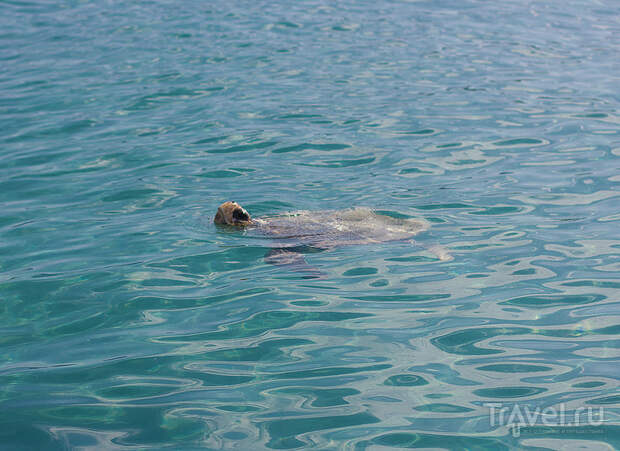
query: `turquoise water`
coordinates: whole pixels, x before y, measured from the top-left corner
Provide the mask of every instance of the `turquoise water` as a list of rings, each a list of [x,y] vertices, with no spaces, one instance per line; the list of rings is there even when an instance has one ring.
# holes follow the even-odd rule
[[[480,449],[619,449],[620,305],[620,112],[620,5],[616,2],[347,1],[343,2],[155,2],[2,2],[0,21],[0,307],[0,449],[108,449]],[[216,229],[211,222],[218,204],[235,199],[255,215],[361,206],[430,221],[432,228],[411,240],[306,253],[306,263],[323,275],[319,278],[263,261],[273,245],[267,238]],[[503,408],[524,413],[526,409],[565,409],[571,422],[577,409],[604,409],[604,424],[541,423],[541,418],[518,432],[496,414]],[[429,247],[446,247],[454,259],[441,262]]]

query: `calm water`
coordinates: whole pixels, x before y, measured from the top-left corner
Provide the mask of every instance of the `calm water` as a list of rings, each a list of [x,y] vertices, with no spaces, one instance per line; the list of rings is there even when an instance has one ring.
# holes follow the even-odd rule
[[[420,1],[186,2],[43,1],[0,2],[0,332],[0,449],[395,449],[411,447],[455,449],[619,449],[620,239],[620,3],[612,1]],[[315,280],[291,268],[266,264],[271,242],[251,234],[217,230],[211,223],[217,204],[230,199],[242,203],[253,215],[361,206],[429,221],[433,227],[411,241],[345,247],[305,255],[307,264],[324,274]],[[508,426],[527,411],[549,409],[517,434]],[[441,262],[428,248],[437,245],[448,248],[454,259]],[[586,424],[587,409],[603,415],[603,424]],[[566,409],[564,423],[552,414]]]

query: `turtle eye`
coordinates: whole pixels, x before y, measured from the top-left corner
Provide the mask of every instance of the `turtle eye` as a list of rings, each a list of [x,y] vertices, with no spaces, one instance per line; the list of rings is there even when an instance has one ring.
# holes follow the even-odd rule
[[[233,212],[232,217],[233,215],[233,219],[240,221],[247,221],[249,218],[248,214],[241,209],[235,209]]]

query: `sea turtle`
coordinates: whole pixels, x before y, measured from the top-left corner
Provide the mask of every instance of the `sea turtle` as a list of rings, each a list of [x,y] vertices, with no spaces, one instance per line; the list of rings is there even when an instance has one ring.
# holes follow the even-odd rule
[[[243,207],[234,201],[229,201],[221,204],[214,219],[215,224],[221,225],[248,228],[275,239],[277,243],[265,258],[268,263],[292,265],[298,270],[305,271],[303,254],[331,249],[338,246],[368,244],[409,239],[431,227],[424,219],[398,218],[377,213],[367,208],[353,208],[331,211],[300,211],[274,216],[253,219]],[[442,260],[451,259],[446,251],[438,247],[429,249]]]

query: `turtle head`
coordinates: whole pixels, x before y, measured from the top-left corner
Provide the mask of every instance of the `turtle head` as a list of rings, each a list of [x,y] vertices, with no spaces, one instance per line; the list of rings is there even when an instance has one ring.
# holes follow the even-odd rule
[[[217,213],[214,219],[214,223],[222,225],[241,226],[247,226],[252,224],[252,220],[248,212],[242,207],[234,201],[227,201],[219,206]]]

